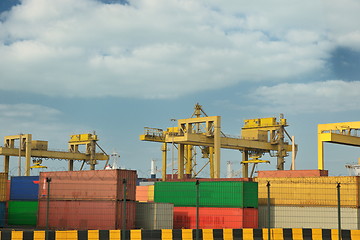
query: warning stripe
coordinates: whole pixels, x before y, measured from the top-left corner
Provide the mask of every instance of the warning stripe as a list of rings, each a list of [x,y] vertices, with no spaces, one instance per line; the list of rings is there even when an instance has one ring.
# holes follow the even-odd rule
[[[32,231],[30,230],[24,231],[4,230],[0,231],[0,240],[198,240],[268,240],[268,229],[188,229],[179,229],[175,230],[169,229],[164,229],[162,230],[126,230],[123,232],[120,230],[87,230],[55,231],[51,230],[47,231]],[[314,239],[323,240],[338,240],[338,233],[337,229],[295,229],[270,229],[270,240],[310,240]],[[360,230],[342,230],[341,235],[341,240],[356,240],[360,239]],[[124,233],[126,239],[122,239]]]

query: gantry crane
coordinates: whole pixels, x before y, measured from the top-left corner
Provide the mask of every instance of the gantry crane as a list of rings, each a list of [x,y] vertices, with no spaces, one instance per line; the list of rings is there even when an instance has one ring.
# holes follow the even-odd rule
[[[197,163],[194,159],[194,147],[200,147],[203,157],[208,159],[207,163],[202,167],[200,171],[208,164],[210,167],[210,178],[220,178],[220,150],[221,148],[238,150],[242,152],[243,177],[248,177],[248,167],[250,163],[257,164],[265,161],[258,159],[265,153],[276,153],[271,155],[278,158],[277,170],[284,170],[284,159],[289,151],[296,151],[297,145],[290,145],[284,141],[285,135],[286,119],[282,118],[277,123],[276,118],[265,118],[245,120],[245,125],[242,129],[242,137],[230,137],[221,132],[221,116],[208,116],[203,110],[201,105],[196,104],[194,112],[190,118],[177,120],[177,127],[169,127],[166,131],[156,128],[144,128],[144,134],[140,135],[140,140],[145,141],[159,142],[163,144],[162,149],[162,179],[166,181],[167,157],[167,145],[170,144],[176,145],[178,150],[178,164],[177,175],[179,179],[183,179],[185,174],[196,177],[199,172],[194,171]]]
[[[351,146],[360,147],[360,138],[359,134],[360,126],[360,122],[339,122],[341,123],[319,124],[318,127],[318,169],[324,170],[324,142],[334,143],[339,144]],[[359,163],[360,165],[360,160]]]
[[[25,157],[26,164],[25,167],[25,175],[29,177],[31,166],[31,158],[33,158],[33,162],[37,167],[42,159],[64,159],[69,161],[69,171],[73,171],[73,161],[77,160],[85,162],[89,164],[91,170],[94,170],[98,160],[104,160],[108,161],[109,157],[100,147],[96,142],[98,140],[96,134],[84,134],[72,135],[69,142],[69,151],[48,151],[48,142],[46,141],[32,140],[32,134],[19,134],[21,135],[5,136],[4,139],[4,146],[0,148],[0,155],[4,155],[4,172],[8,173],[9,171],[10,156],[14,156],[19,158],[19,169],[21,169],[20,165],[21,163],[21,157]],[[79,145],[86,145],[86,152],[84,153],[80,152],[78,148]],[[96,145],[104,152],[100,153],[96,153]],[[19,147],[15,148],[15,141],[19,139]],[[21,175],[21,170],[19,170],[19,175]]]

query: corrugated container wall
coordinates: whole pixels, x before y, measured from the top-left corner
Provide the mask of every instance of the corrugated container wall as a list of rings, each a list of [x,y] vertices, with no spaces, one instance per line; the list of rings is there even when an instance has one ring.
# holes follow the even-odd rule
[[[118,169],[114,170],[100,170],[78,171],[48,172],[44,172],[40,173],[39,199],[47,199],[47,185],[46,178],[51,178],[50,199],[55,200],[122,200],[124,194],[123,179],[127,179],[127,193],[126,200],[136,201],[136,185],[137,173],[133,170],[123,170]]]
[[[310,228],[333,229],[338,229],[338,207],[308,207],[286,206],[270,206],[270,228]],[[341,229],[347,229],[358,230],[360,226],[359,219],[359,208],[341,208]],[[268,228],[268,211],[267,206],[263,205],[264,206],[259,206],[259,228]]]
[[[147,202],[148,200],[148,196],[149,186],[136,186],[136,201],[143,202]]]
[[[78,201],[74,201],[60,200],[58,201],[52,200],[49,205],[49,227],[52,229],[64,230],[68,229],[85,230],[101,230],[122,229],[123,220],[124,216],[123,211],[123,201],[88,201],[84,200]],[[126,228],[131,229],[135,228],[135,214],[136,202],[132,201],[126,201]],[[47,200],[39,200],[39,210],[37,227],[42,229],[46,227]]]
[[[9,197],[8,192],[7,194],[8,186],[7,188],[8,178],[8,174],[3,172],[0,172],[0,202],[5,202]]]
[[[258,178],[264,178],[283,177],[313,177],[328,176],[328,170],[276,170],[272,171],[258,171]]]
[[[258,209],[252,208],[219,208],[199,207],[199,229],[212,229],[235,228],[258,228]],[[196,207],[174,207],[174,229],[196,229]]]
[[[37,200],[38,198],[39,180],[39,176],[19,176],[15,177],[11,177],[10,190],[10,200],[27,200],[25,201]]]
[[[341,207],[350,207],[357,208],[360,206],[359,201],[359,176],[345,176],[343,177],[319,177],[297,178],[257,178],[259,193],[259,204],[263,205],[267,205],[267,182],[270,182],[271,205],[285,205],[308,206],[337,206],[338,202],[337,197],[337,184],[340,183],[341,187]]]
[[[8,212],[7,221],[8,225],[25,225],[36,226],[38,209],[38,201],[9,201],[8,204]]]
[[[0,227],[4,227],[5,226],[6,218],[6,202],[0,202]]]
[[[199,206],[204,207],[230,207],[245,208],[250,207],[257,208],[258,204],[258,188],[256,182],[246,182],[226,181],[212,182],[214,181],[204,182],[200,182],[199,187]],[[172,203],[176,206],[196,206],[196,186],[195,182],[155,182],[154,199],[155,202]]]
[[[136,228],[152,230],[161,229],[173,229],[173,212],[174,206],[170,203],[136,203],[136,219],[135,226]]]

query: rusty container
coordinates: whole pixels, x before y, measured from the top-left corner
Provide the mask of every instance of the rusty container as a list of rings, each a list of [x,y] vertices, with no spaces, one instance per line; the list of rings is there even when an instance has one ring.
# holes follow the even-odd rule
[[[47,224],[47,209],[49,209],[48,227],[51,229],[64,230],[100,230],[123,229],[123,218],[126,218],[126,229],[131,229],[135,228],[136,201],[126,201],[126,216],[124,215],[123,211],[124,201],[99,201],[95,200],[91,201],[85,200],[76,201],[68,200],[55,200],[49,201],[49,207],[46,200],[39,200],[37,228],[42,229],[46,228]]]
[[[47,195],[48,183],[50,186],[50,194],[49,198],[52,200],[120,200],[124,199],[124,188],[123,179],[126,179],[126,199],[132,201],[136,201],[136,185],[137,173],[133,170],[123,170],[118,169],[114,170],[100,170],[78,171],[40,172],[39,191],[39,199],[47,199]],[[47,179],[51,180],[50,183],[47,182]]]

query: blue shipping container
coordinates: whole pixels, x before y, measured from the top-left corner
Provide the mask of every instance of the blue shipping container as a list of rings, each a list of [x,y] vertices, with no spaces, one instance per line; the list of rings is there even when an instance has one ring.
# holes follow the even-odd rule
[[[0,202],[0,227],[4,227],[5,225],[6,209],[6,202]]]
[[[10,190],[10,200],[25,200],[29,201],[34,200],[38,200],[39,179],[39,176],[18,176],[14,177],[11,177]]]

